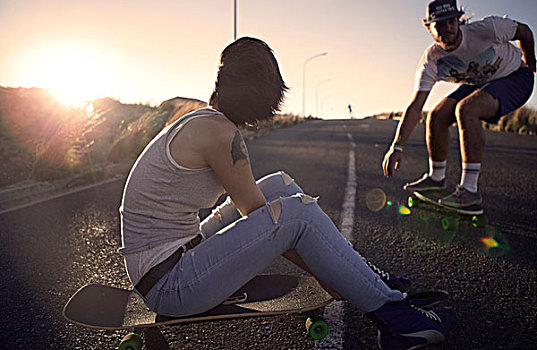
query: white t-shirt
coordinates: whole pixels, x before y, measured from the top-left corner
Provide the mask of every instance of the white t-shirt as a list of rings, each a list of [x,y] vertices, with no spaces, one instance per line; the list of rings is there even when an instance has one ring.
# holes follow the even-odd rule
[[[435,83],[440,80],[449,82],[476,85],[481,85],[493,80],[507,76],[520,68],[522,61],[522,51],[510,42],[514,38],[518,24],[511,19],[491,16],[478,21],[460,26],[462,41],[458,48],[452,51],[445,51],[436,43],[432,44],[424,53],[416,73],[415,82],[415,91],[430,91]]]

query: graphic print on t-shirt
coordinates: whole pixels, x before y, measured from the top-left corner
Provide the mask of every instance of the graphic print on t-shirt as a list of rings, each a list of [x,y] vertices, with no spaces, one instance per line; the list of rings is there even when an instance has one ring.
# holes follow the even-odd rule
[[[492,46],[483,52],[470,60],[464,61],[457,57],[449,55],[438,59],[437,65],[438,69],[438,77],[445,81],[456,83],[464,83],[474,85],[481,85],[489,81],[494,74],[498,71],[502,63],[503,59],[498,56],[494,48]]]

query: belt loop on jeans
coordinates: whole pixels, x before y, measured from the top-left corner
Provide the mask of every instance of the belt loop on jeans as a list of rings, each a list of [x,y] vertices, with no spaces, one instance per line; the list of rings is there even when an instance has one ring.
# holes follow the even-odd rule
[[[188,242],[184,245],[180,247],[169,257],[162,262],[156,265],[149,270],[136,285],[135,288],[139,293],[145,297],[147,294],[160,279],[169,271],[175,266],[182,256],[184,252],[194,248],[202,241],[203,235],[199,234],[194,238]]]

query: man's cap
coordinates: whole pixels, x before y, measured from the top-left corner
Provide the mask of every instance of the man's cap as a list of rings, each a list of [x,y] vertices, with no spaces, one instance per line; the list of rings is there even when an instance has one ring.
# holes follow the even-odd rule
[[[460,17],[464,12],[464,11],[457,9],[456,0],[433,0],[428,4],[426,13],[426,17],[424,20],[424,24],[430,24],[434,22],[445,20],[454,17]]]

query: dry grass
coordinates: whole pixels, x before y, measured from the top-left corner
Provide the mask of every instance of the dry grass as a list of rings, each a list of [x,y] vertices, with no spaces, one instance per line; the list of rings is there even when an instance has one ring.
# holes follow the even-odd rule
[[[512,112],[501,118],[498,124],[486,124],[486,128],[495,131],[502,131],[513,132],[523,134],[530,134],[535,135],[537,132],[537,110],[527,107],[523,107],[513,112]]]
[[[483,123],[485,128],[495,131],[511,132],[523,134],[530,134],[535,135],[537,132],[537,110],[527,107],[522,107],[517,110],[508,114],[500,119],[500,121],[496,124]],[[391,119],[398,120],[402,117],[402,112],[391,112],[389,113],[382,113],[371,116],[372,118],[383,119]],[[428,113],[423,111],[419,122],[424,122]]]
[[[178,97],[166,101],[157,107],[140,104],[125,104],[110,98],[98,99],[83,106],[67,108],[42,89],[6,88],[0,87],[0,145],[2,165],[0,165],[1,180],[0,187],[26,180],[31,181],[53,180],[71,176],[96,181],[106,177],[106,172],[102,169],[108,169],[114,164],[123,166],[119,168],[128,170],[136,158],[147,144],[162,128],[190,111],[207,106],[205,101]],[[242,131],[246,139],[256,138],[275,128],[284,127],[295,124],[302,119],[292,115],[277,115],[273,122],[245,128]]]

